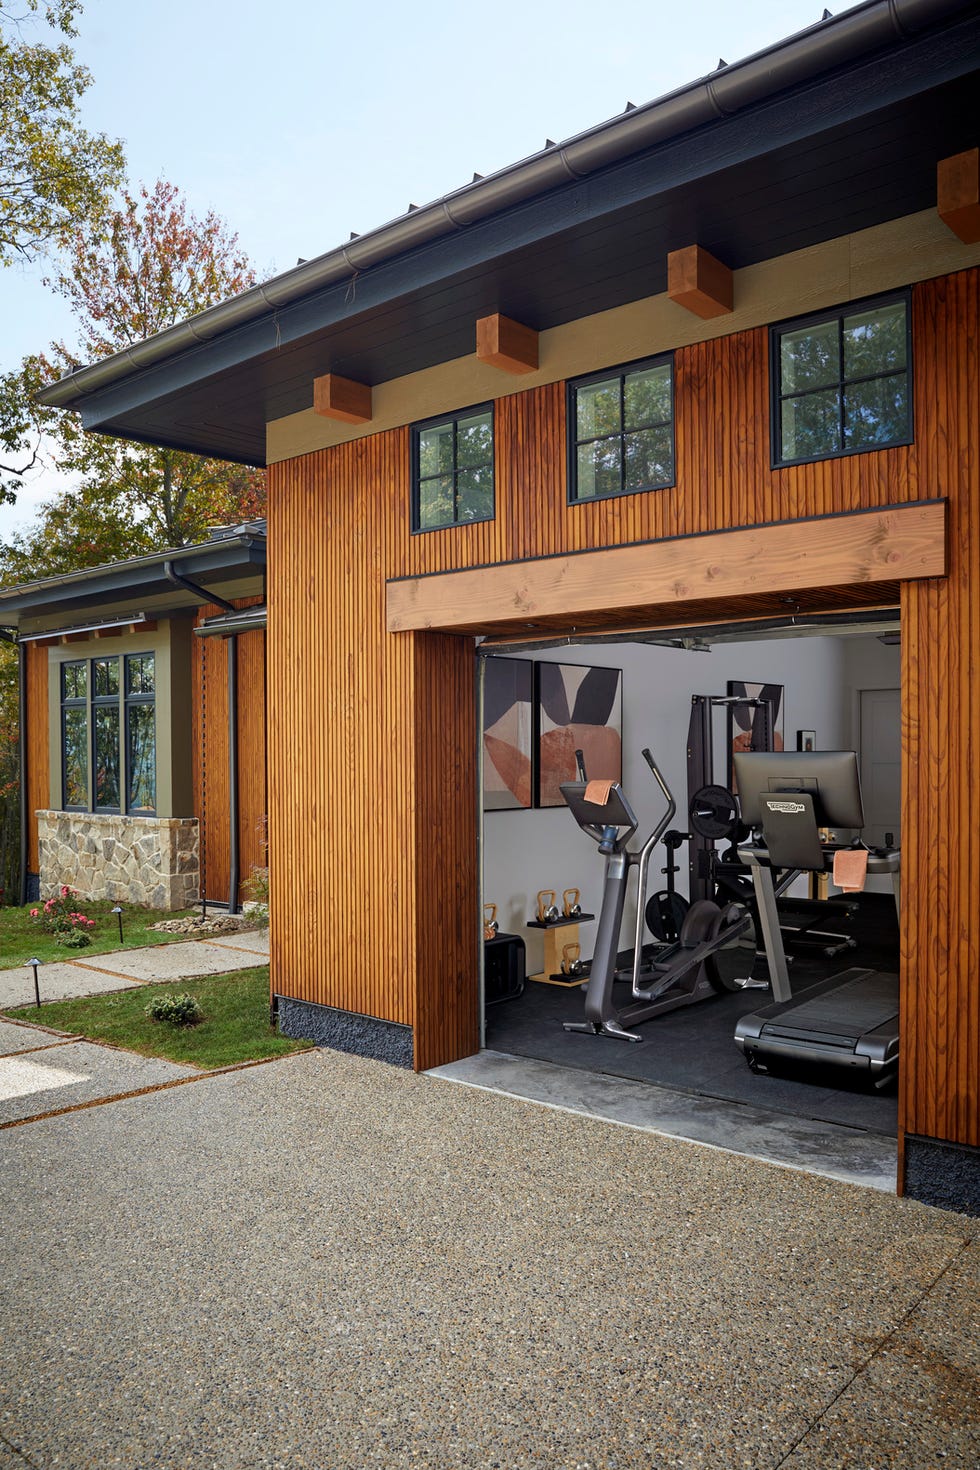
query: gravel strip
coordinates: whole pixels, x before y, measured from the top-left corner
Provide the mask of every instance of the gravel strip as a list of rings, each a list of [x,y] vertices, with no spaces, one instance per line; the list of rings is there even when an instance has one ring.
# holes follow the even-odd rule
[[[955,1416],[942,1436],[942,1379],[921,1373],[904,1346],[916,1333],[950,1372],[967,1373],[955,1345],[974,1332],[976,1306],[960,1264],[978,1222],[842,1184],[412,1074],[338,1053],[315,1052],[182,1088],[18,1128],[1,1135],[5,1330],[0,1347],[0,1435],[41,1467],[224,1470],[498,1467],[594,1470],[777,1466],[795,1452],[800,1466],[845,1464],[836,1446],[854,1440],[863,1467],[922,1466],[909,1437],[918,1423],[940,1438],[943,1466],[974,1470],[980,1453],[976,1424]],[[831,1458],[798,1459],[819,1441],[824,1432]],[[905,1416],[905,1446],[891,1431],[898,1401]]]

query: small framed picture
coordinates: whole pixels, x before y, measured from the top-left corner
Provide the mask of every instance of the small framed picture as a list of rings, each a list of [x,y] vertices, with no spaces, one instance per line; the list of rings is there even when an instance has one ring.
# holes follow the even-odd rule
[[[812,730],[801,730],[797,730],[797,750],[801,752],[810,752],[816,750],[816,733]]]

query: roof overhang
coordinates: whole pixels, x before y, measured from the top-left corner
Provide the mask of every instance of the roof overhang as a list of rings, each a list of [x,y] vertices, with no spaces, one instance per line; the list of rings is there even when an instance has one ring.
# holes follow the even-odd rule
[[[443,198],[115,356],[69,375],[40,395],[48,405],[78,409],[85,428],[250,463],[265,463],[265,424],[312,406],[314,379],[331,372],[372,386],[473,352],[476,319],[499,311],[540,331],[665,290],[667,254],[697,241],[734,270],[935,206],[937,160],[975,146],[980,20],[978,0],[870,0],[761,53]]]
[[[40,618],[81,625],[83,618],[72,615],[100,609],[139,608],[137,619],[184,611],[200,605],[202,600],[184,588],[176,588],[164,569],[169,562],[185,577],[221,594],[234,584],[238,590],[250,586],[252,593],[261,592],[266,562],[265,536],[246,534],[216,539],[198,546],[175,549],[0,590],[0,625],[21,629]],[[103,618],[84,619],[102,625]],[[133,621],[120,615],[119,621]]]

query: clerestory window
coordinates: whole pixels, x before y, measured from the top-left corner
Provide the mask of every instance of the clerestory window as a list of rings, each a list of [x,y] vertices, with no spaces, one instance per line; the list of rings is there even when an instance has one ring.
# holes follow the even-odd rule
[[[412,431],[412,529],[417,533],[489,520],[494,517],[494,437],[492,405],[481,405],[456,414],[414,425]]]
[[[632,364],[628,368],[589,375],[569,383],[569,501],[575,503],[664,488],[675,482],[674,449],[673,360],[669,355]]]
[[[771,329],[772,435],[772,462],[775,467],[848,455],[912,442],[911,355],[908,300],[905,294],[857,304]]]

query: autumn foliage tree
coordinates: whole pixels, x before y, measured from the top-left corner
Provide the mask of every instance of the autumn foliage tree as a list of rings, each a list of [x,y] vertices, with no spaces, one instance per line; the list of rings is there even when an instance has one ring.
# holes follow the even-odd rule
[[[97,218],[122,175],[123,157],[120,145],[101,134],[88,133],[80,124],[77,106],[92,80],[88,70],[77,63],[68,41],[73,37],[81,0],[17,0],[12,4],[0,4],[0,267],[16,259],[31,261],[63,241],[79,220]]]
[[[0,431],[9,457],[25,454],[46,435],[53,463],[72,486],[47,506],[35,531],[15,539],[6,555],[5,581],[29,559],[43,572],[59,572],[157,548],[182,546],[204,538],[209,527],[263,514],[265,477],[259,471],[166,448],[156,448],[85,433],[76,415],[38,408],[33,397],[39,387],[75,366],[108,357],[251,286],[256,277],[234,234],[214,212],[195,217],[176,187],[161,179],[152,187],[125,192],[97,235],[80,228],[73,235],[49,284],[70,304],[78,333],[71,347],[58,341],[46,353],[27,359],[17,373],[0,377]],[[5,485],[12,494],[24,483],[24,476],[8,475]]]

